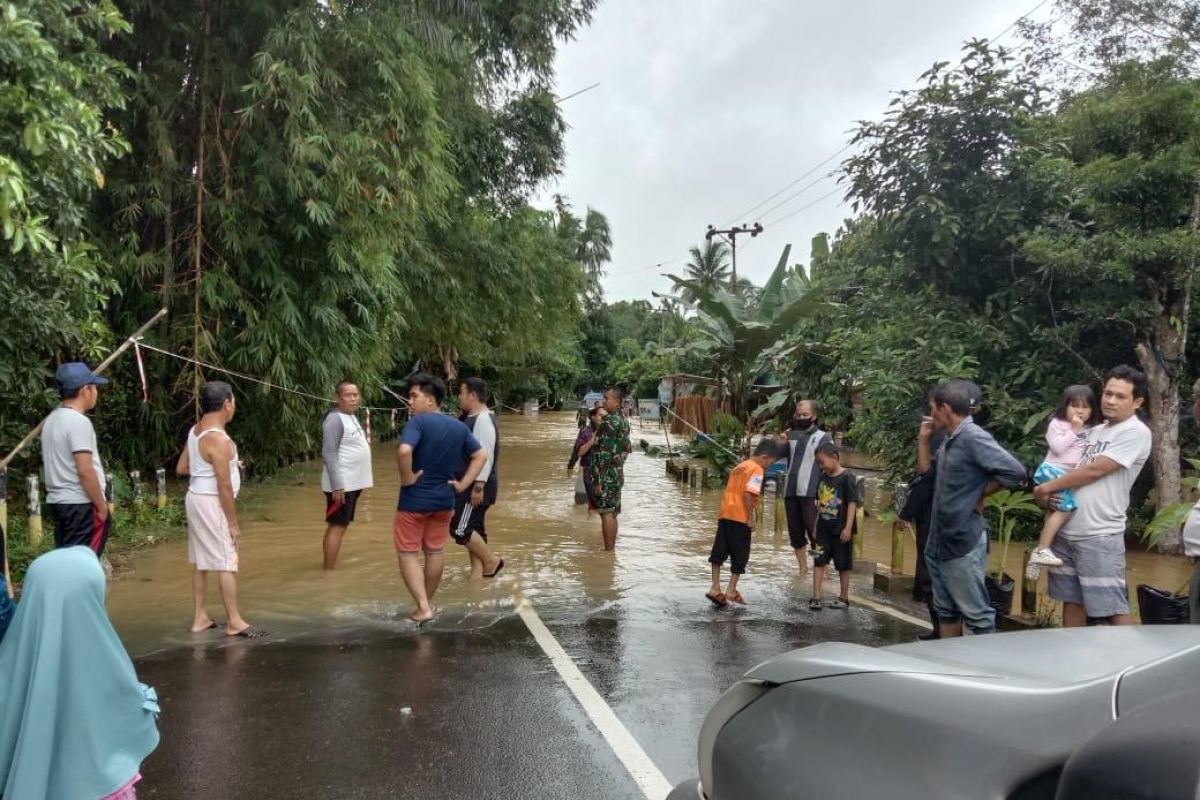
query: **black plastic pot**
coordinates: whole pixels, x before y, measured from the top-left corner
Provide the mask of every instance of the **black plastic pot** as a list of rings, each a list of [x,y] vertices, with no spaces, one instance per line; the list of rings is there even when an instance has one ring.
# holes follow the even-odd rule
[[[1011,612],[1013,595],[1015,590],[1015,582],[1013,578],[1004,572],[1002,580],[998,581],[993,574],[986,575],[985,582],[990,599],[990,603],[996,614],[996,628],[1000,628],[1002,618]]]
[[[1139,584],[1136,589],[1142,624],[1190,624],[1189,599],[1187,595],[1175,595],[1167,591],[1144,584]]]

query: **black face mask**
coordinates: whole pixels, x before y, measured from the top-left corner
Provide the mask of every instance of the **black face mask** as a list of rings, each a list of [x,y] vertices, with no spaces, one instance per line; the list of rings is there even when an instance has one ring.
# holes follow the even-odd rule
[[[809,430],[814,424],[815,420],[810,417],[796,417],[793,419],[794,427],[799,430]]]

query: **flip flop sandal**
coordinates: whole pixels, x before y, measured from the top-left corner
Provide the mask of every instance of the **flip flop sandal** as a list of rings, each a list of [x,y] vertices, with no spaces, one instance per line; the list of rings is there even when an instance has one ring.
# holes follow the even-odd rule
[[[224,623],[219,623],[215,621],[210,621],[209,625],[199,631],[190,631],[194,634],[202,633],[207,631],[212,630],[223,627]]]
[[[505,565],[505,561],[501,558],[495,570],[489,574],[484,573],[483,578],[494,578],[498,575]]]
[[[705,596],[716,608],[724,608],[727,604],[727,598],[725,594],[720,592],[716,593],[708,592]]]
[[[808,603],[808,608],[811,610],[818,611],[822,610],[823,606],[821,600],[816,598],[811,598]]]
[[[735,592],[731,595],[728,595],[727,598],[730,601],[742,605],[746,605],[746,601],[740,592]]]
[[[850,604],[848,599],[836,598],[830,602],[829,607],[836,609],[848,609]]]
[[[270,636],[268,631],[250,626],[234,634],[226,634],[226,636],[236,638],[254,639],[263,638]]]

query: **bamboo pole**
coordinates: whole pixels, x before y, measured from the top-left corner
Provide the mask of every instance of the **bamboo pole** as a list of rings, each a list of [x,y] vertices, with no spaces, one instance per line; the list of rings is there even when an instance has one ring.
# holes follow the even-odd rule
[[[39,477],[35,474],[27,476],[28,522],[27,536],[30,545],[37,547],[41,542],[43,529],[40,509],[39,486]]]
[[[93,373],[99,375],[121,355],[127,350],[150,328],[169,313],[164,307],[159,312],[128,338],[93,370]],[[0,471],[5,471],[18,454],[26,448],[40,434],[48,414],[11,452],[0,461]]]
[[[892,522],[891,572],[892,576],[898,576],[903,574],[905,546],[905,540],[906,532],[898,522]]]
[[[156,507],[160,510],[164,510],[167,506],[166,470],[163,468],[157,468],[156,473],[157,496]]]
[[[46,416],[17,445],[7,456],[0,460],[0,505],[4,510],[0,514],[0,545],[5,555],[5,563],[6,581],[9,595],[13,597],[13,588],[8,575],[7,554],[7,507],[4,501],[7,482],[7,469],[16,456],[39,436],[46,421]],[[93,370],[93,374],[101,374],[121,355],[126,351],[152,327],[168,314],[168,309],[164,307],[132,334]]]

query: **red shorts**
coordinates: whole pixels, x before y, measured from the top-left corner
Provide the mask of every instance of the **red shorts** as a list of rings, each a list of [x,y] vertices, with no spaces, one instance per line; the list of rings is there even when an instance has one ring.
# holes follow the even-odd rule
[[[442,553],[449,538],[450,522],[453,514],[452,510],[432,512],[415,512],[397,511],[394,520],[393,532],[396,551],[401,554],[414,554],[422,550],[426,553]]]

